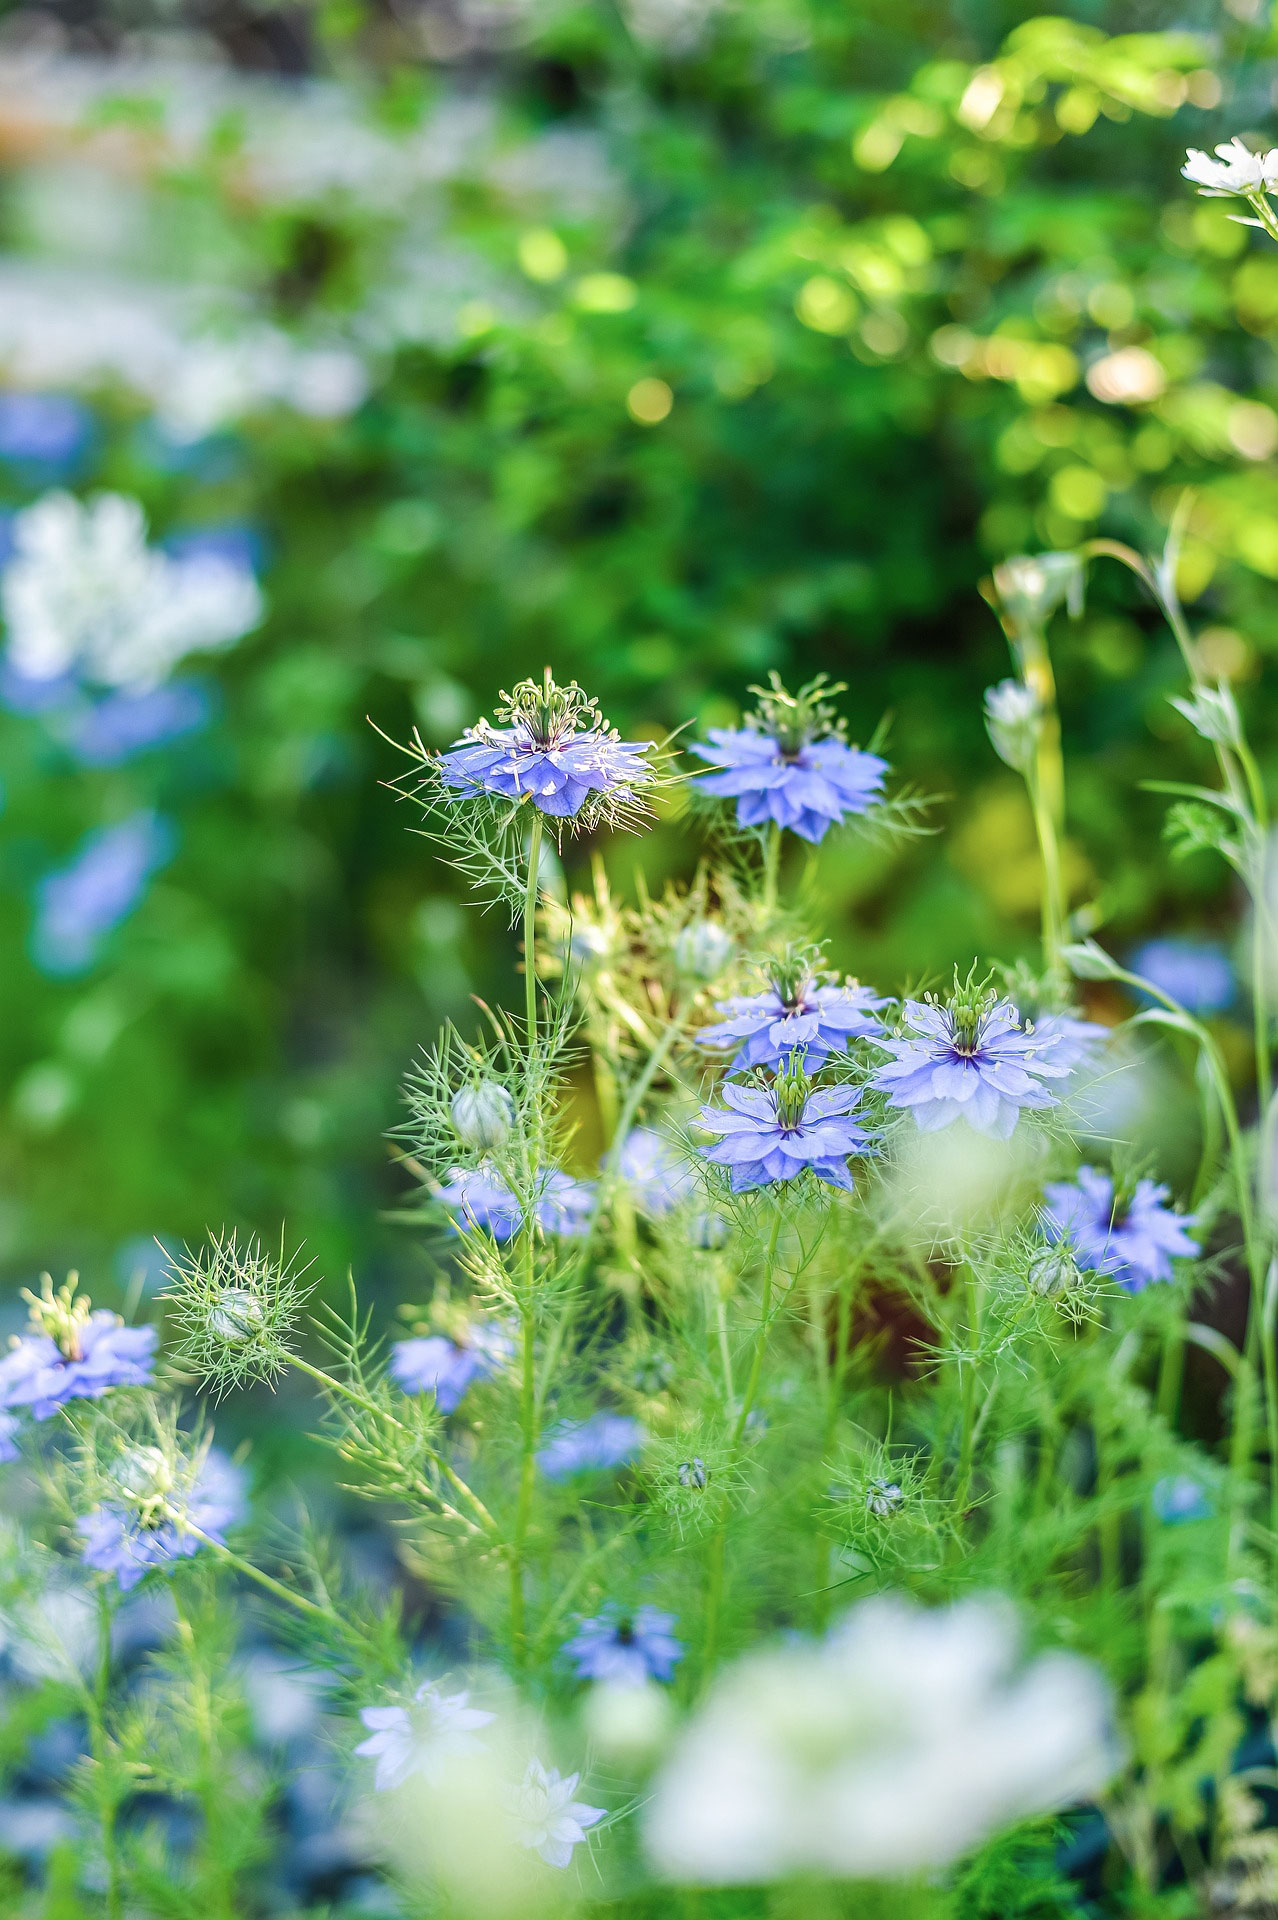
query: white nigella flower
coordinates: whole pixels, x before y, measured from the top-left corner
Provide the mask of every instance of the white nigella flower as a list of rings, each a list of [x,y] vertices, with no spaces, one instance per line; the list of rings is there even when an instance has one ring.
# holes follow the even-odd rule
[[[509,1805],[520,1845],[537,1852],[546,1864],[563,1869],[570,1865],[574,1848],[586,1838],[586,1830],[603,1818],[604,1810],[573,1800],[580,1778],[578,1772],[565,1777],[534,1758],[530,1760],[523,1780],[510,1796]]]
[[[652,1862],[666,1879],[707,1884],[770,1882],[800,1875],[874,1879],[909,1877],[941,1868],[1006,1823],[1077,1802],[1104,1787],[1118,1762],[1107,1686],[1098,1671],[1079,1657],[1053,1652],[1019,1665],[1015,1617],[1004,1601],[976,1598],[930,1613],[895,1595],[869,1599],[847,1615],[824,1641],[753,1652],[724,1672],[678,1742],[648,1804],[645,1839]]]
[[[360,1717],[371,1735],[355,1749],[356,1755],[377,1760],[374,1784],[378,1792],[399,1787],[414,1773],[430,1780],[438,1778],[452,1760],[477,1749],[476,1731],[494,1721],[493,1713],[470,1707],[468,1690],[445,1695],[435,1683],[427,1682],[417,1689],[411,1709],[399,1705],[361,1709]]]
[[[24,676],[48,680],[71,672],[96,685],[134,690],[156,685],[190,652],[228,645],[258,624],[264,611],[261,594],[252,572],[223,557],[204,553],[180,560],[147,546],[145,516],[136,500],[105,493],[86,505],[66,492],[53,492],[18,515],[13,525],[14,553],[4,573],[0,594],[12,665]]]
[[[1217,146],[1215,159],[1200,150],[1189,149],[1182,173],[1205,197],[1250,196],[1266,192],[1278,185],[1278,148],[1256,155],[1245,147],[1237,135],[1228,142]]]
[[[1024,773],[1032,765],[1042,718],[1042,707],[1035,692],[1020,681],[1008,678],[988,688],[985,693],[985,721],[991,742],[1000,758],[1015,770]]]

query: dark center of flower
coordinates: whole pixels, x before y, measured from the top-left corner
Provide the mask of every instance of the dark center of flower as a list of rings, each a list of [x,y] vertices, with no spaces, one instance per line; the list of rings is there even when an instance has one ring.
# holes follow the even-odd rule
[[[626,1646],[633,1644],[635,1637],[633,1622],[628,1619],[622,1619],[616,1625],[614,1637],[619,1645]]]

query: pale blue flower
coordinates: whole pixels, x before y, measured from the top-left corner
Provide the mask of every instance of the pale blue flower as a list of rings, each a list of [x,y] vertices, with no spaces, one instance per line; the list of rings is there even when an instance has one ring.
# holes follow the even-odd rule
[[[722,1086],[723,1107],[702,1106],[701,1119],[703,1126],[723,1137],[703,1152],[711,1163],[728,1168],[733,1191],[740,1192],[793,1179],[807,1171],[826,1184],[849,1190],[855,1185],[847,1164],[849,1157],[874,1151],[871,1139],[855,1114],[861,1100],[861,1089],[849,1086],[810,1089],[800,1071],[792,1079],[780,1078],[771,1086],[740,1086],[730,1082]]]
[[[716,1050],[735,1049],[728,1071],[735,1074],[757,1067],[780,1067],[796,1052],[802,1053],[808,1066],[817,1066],[833,1053],[845,1053],[854,1038],[876,1036],[882,1029],[876,1013],[889,1003],[859,983],[820,984],[811,975],[792,981],[778,979],[764,993],[730,998],[716,1004],[715,1010],[726,1018],[700,1030],[695,1037],[700,1046]]]
[[[37,1420],[47,1419],[74,1399],[98,1399],[115,1387],[145,1385],[150,1383],[157,1336],[155,1327],[126,1327],[115,1314],[100,1309],[79,1320],[67,1333],[65,1347],[43,1330],[23,1335],[0,1361],[0,1410],[26,1409]]]
[[[412,1705],[363,1708],[359,1717],[371,1736],[354,1749],[357,1755],[377,1761],[373,1782],[378,1792],[397,1788],[414,1774],[436,1782],[457,1758],[476,1751],[483,1745],[475,1736],[478,1730],[494,1721],[495,1714],[470,1706],[468,1690],[445,1695],[437,1684],[428,1681],[417,1689]]]
[[[193,1526],[218,1545],[225,1545],[226,1530],[243,1519],[245,1507],[242,1471],[221,1453],[209,1451],[197,1468],[188,1487],[164,1491],[164,1461],[156,1449],[139,1448],[124,1456],[116,1472],[126,1498],[106,1501],[81,1520],[82,1556],[88,1566],[115,1575],[122,1591],[132,1590],[152,1568],[195,1555],[207,1543],[188,1529]]]
[[[697,1183],[694,1170],[681,1156],[671,1141],[653,1129],[641,1126],[631,1130],[621,1148],[617,1163],[618,1174],[626,1183],[639,1210],[652,1218],[662,1217],[695,1192]]]
[[[1236,984],[1232,966],[1223,949],[1214,943],[1170,937],[1149,941],[1132,955],[1129,968],[1194,1015],[1222,1011],[1231,1005],[1236,995]]]
[[[464,1225],[486,1229],[498,1242],[512,1238],[524,1225],[523,1205],[503,1176],[487,1162],[475,1169],[455,1169],[440,1188],[436,1198],[459,1215]],[[593,1183],[577,1181],[558,1170],[541,1175],[533,1214],[542,1231],[562,1237],[578,1237],[586,1232],[595,1202]]]
[[[571,1863],[574,1848],[586,1839],[586,1830],[604,1817],[605,1810],[573,1800],[581,1776],[577,1772],[565,1777],[534,1759],[530,1760],[523,1782],[509,1795],[508,1808],[514,1818],[518,1843],[537,1853],[547,1865],[566,1869]]]
[[[170,823],[155,813],[143,810],[110,827],[89,833],[69,863],[46,876],[39,884],[32,948],[38,966],[53,976],[74,976],[90,969],[108,935],[137,907],[153,874],[171,858],[176,840]]]
[[[912,1110],[920,1131],[938,1131],[964,1118],[975,1131],[998,1138],[1010,1138],[1022,1112],[1055,1106],[1060,1095],[1041,1083],[1066,1078],[1071,1068],[1057,1056],[1062,1038],[1023,1026],[1013,1003],[964,993],[948,1008],[928,1002],[906,1001],[903,1011],[906,1036],[879,1038],[873,1043],[893,1056],[872,1078],[893,1108]]]
[[[1149,1284],[1172,1279],[1172,1258],[1197,1256],[1201,1250],[1186,1230],[1196,1225],[1195,1215],[1182,1215],[1165,1206],[1169,1189],[1147,1178],[1139,1180],[1130,1195],[1116,1194],[1113,1178],[1097,1169],[1083,1166],[1073,1182],[1050,1182],[1043,1188],[1047,1204],[1043,1224],[1049,1239],[1068,1243],[1079,1267],[1112,1278],[1128,1292],[1140,1292]]]
[[[463,1339],[456,1340],[437,1334],[394,1342],[389,1365],[390,1374],[405,1393],[432,1393],[442,1414],[453,1413],[472,1384],[496,1374],[514,1352],[510,1335],[501,1327],[476,1321],[470,1324]]]
[[[587,1472],[608,1470],[629,1464],[638,1457],[643,1438],[643,1428],[632,1417],[610,1412],[601,1412],[581,1421],[564,1421],[548,1429],[535,1458],[539,1467],[548,1480],[559,1481]]]
[[[631,1611],[609,1606],[599,1616],[581,1621],[575,1636],[564,1644],[563,1654],[573,1662],[578,1678],[611,1684],[641,1685],[651,1680],[668,1683],[685,1649],[674,1634],[675,1616],[646,1604]]]
[[[441,757],[439,764],[445,788],[458,798],[486,792],[513,801],[528,799],[543,813],[554,818],[577,818],[594,795],[631,800],[654,781],[654,773],[646,758],[652,747],[650,742],[624,742],[600,717],[595,704],[574,685],[560,689],[547,673],[544,682],[522,681],[498,713],[512,724],[498,729],[482,721]]]

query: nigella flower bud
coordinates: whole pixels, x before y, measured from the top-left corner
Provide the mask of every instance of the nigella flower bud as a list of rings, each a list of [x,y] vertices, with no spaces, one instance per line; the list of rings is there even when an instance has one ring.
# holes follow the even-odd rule
[[[708,1483],[709,1473],[704,1460],[695,1456],[679,1464],[677,1476],[681,1486],[699,1491],[704,1490]]]
[[[868,1484],[865,1499],[866,1510],[877,1518],[892,1518],[904,1504],[905,1494],[900,1485],[881,1477],[875,1477]]]
[[[232,1344],[239,1344],[252,1340],[264,1327],[266,1315],[262,1301],[248,1289],[232,1287],[225,1290],[209,1311],[208,1322],[210,1329],[222,1339]]]
[[[1033,764],[1043,712],[1037,696],[1029,686],[1009,678],[985,690],[985,722],[991,742],[1000,758],[1017,772],[1026,773]]]
[[[1080,1278],[1079,1269],[1069,1244],[1063,1240],[1037,1248],[1030,1259],[1027,1276],[1030,1291],[1044,1298],[1059,1298],[1070,1293],[1077,1285]]]
[[[451,1103],[451,1117],[459,1139],[465,1144],[483,1151],[489,1151],[502,1145],[510,1136],[516,1119],[514,1102],[509,1090],[495,1081],[483,1080],[457,1089]]]
[[[694,978],[709,981],[715,979],[726,967],[735,950],[735,942],[721,923],[710,919],[699,919],[684,927],[675,938],[673,951],[676,967],[682,973]]]

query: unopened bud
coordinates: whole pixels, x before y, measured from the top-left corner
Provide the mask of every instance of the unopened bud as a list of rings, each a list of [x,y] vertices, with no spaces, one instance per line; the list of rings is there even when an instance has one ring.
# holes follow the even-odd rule
[[[721,974],[734,953],[735,942],[720,922],[702,918],[682,928],[673,943],[674,962],[680,973],[709,982]]]
[[[868,1483],[865,1498],[866,1511],[879,1518],[891,1518],[900,1510],[905,1500],[905,1494],[900,1485],[877,1476]]]
[[[1045,1245],[1035,1251],[1030,1260],[1028,1271],[1028,1283],[1031,1291],[1043,1298],[1058,1298],[1070,1292],[1078,1282],[1080,1277],[1077,1264],[1067,1244],[1062,1242]]]
[[[700,1491],[705,1489],[708,1483],[709,1472],[703,1459],[694,1456],[680,1464],[677,1471],[678,1479],[681,1486]]]
[[[210,1329],[221,1339],[231,1344],[243,1344],[252,1339],[262,1328],[265,1322],[265,1308],[255,1294],[244,1288],[230,1288],[223,1293],[209,1311],[208,1320]]]
[[[485,1080],[458,1088],[451,1101],[451,1117],[459,1139],[468,1146],[484,1151],[493,1150],[507,1140],[514,1126],[515,1110],[513,1098],[507,1089],[494,1081]]]
[[[1007,679],[985,690],[985,721],[991,743],[1001,760],[1023,775],[1032,766],[1037,746],[1042,714],[1040,703],[1032,689],[1015,679]]]

